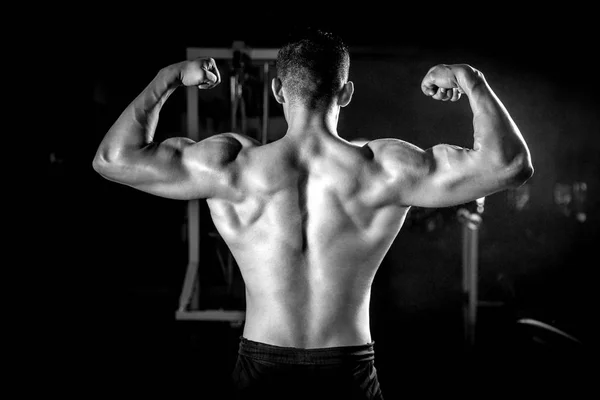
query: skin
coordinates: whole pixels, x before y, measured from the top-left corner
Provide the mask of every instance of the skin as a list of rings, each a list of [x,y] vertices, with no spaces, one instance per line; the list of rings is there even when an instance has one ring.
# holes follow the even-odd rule
[[[273,95],[282,106],[288,125],[287,133],[280,140],[264,145],[240,134],[226,133],[213,136],[197,143],[187,138],[171,138],[161,143],[152,142],[161,106],[178,86],[196,86],[203,91],[220,84],[220,76],[213,59],[198,59],[171,65],[161,70],[150,84],[123,112],[107,133],[99,147],[93,163],[95,170],[107,179],[156,195],[176,199],[206,199],[215,225],[237,261],[246,286],[247,309],[243,335],[248,339],[279,346],[309,348],[370,344],[369,309],[371,285],[380,264],[397,235],[411,206],[442,207],[457,205],[524,183],[533,173],[529,151],[519,130],[480,72],[468,65],[438,65],[431,68],[421,82],[422,93],[440,101],[457,101],[467,95],[473,114],[473,147],[469,149],[443,144],[424,150],[398,139],[378,139],[359,147],[339,137],[337,127],[339,111],[351,101],[354,88],[352,82],[345,82],[327,108],[321,110],[309,109],[292,100],[278,77],[272,81]]]

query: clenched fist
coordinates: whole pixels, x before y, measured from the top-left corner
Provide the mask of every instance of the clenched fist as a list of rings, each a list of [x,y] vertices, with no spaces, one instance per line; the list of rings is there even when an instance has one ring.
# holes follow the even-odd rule
[[[458,64],[452,65],[440,64],[431,68],[424,77],[421,84],[421,88],[424,94],[431,97],[436,100],[447,101],[457,101],[466,90],[472,86],[475,80],[479,78],[480,73],[470,66],[466,64]]]
[[[198,59],[183,62],[181,67],[180,78],[181,83],[185,86],[196,86],[200,89],[210,89],[215,87],[222,81],[215,61],[213,58],[196,58]]]

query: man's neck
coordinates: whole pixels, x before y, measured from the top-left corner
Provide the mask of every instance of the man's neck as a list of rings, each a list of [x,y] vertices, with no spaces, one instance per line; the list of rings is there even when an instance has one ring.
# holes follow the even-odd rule
[[[339,107],[333,107],[326,110],[320,111],[299,107],[287,110],[286,117],[288,125],[288,129],[286,133],[286,137],[293,138],[304,138],[310,136],[322,136],[322,135],[338,137],[337,128],[339,113]]]

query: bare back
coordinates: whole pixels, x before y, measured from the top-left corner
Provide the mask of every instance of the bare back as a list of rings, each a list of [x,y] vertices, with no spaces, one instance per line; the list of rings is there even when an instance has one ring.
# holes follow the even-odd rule
[[[246,285],[247,308],[244,335],[248,339],[280,346],[312,348],[363,344],[370,342],[369,315],[370,288],[377,269],[401,227],[408,209],[390,201],[385,182],[385,175],[374,161],[369,147],[361,148],[333,136],[320,136],[298,143],[286,138],[264,146],[252,146],[241,152],[236,161],[240,171],[233,184],[240,194],[235,201],[212,198],[207,200],[215,225],[237,261]]]
[[[518,128],[481,73],[467,64],[436,65],[427,72],[421,83],[422,93],[439,101],[456,101],[465,93],[473,114],[473,147],[469,148],[440,144],[425,150],[398,139],[378,139],[361,148],[340,139],[336,134],[339,110],[349,104],[355,89],[351,81],[345,82],[328,106],[317,109],[303,106],[279,77],[272,80],[274,99],[282,105],[288,128],[285,138],[261,147],[247,137],[229,133],[210,137],[197,143],[186,137],[170,138],[160,143],[153,140],[161,107],[173,91],[180,85],[209,89],[219,84],[220,76],[214,60],[200,58],[171,65],[161,69],[154,79],[125,109],[103,138],[93,160],[93,168],[105,178],[154,195],[180,200],[207,199],[215,225],[236,258],[246,284],[247,309],[244,336],[249,339],[274,345],[309,348],[365,344],[370,342],[369,315],[370,288],[377,269],[401,227],[409,206],[443,207],[461,204],[505,189],[521,185],[534,174],[529,150]]]

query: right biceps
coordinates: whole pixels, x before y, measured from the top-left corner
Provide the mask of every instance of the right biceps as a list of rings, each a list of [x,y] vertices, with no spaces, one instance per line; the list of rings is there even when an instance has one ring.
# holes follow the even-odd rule
[[[497,175],[491,164],[482,162],[480,153],[473,150],[451,145],[441,144],[424,151],[420,154],[421,162],[406,168],[399,181],[401,202],[410,205],[425,207],[447,207],[466,203],[487,195],[500,189],[500,182],[496,179]]]

